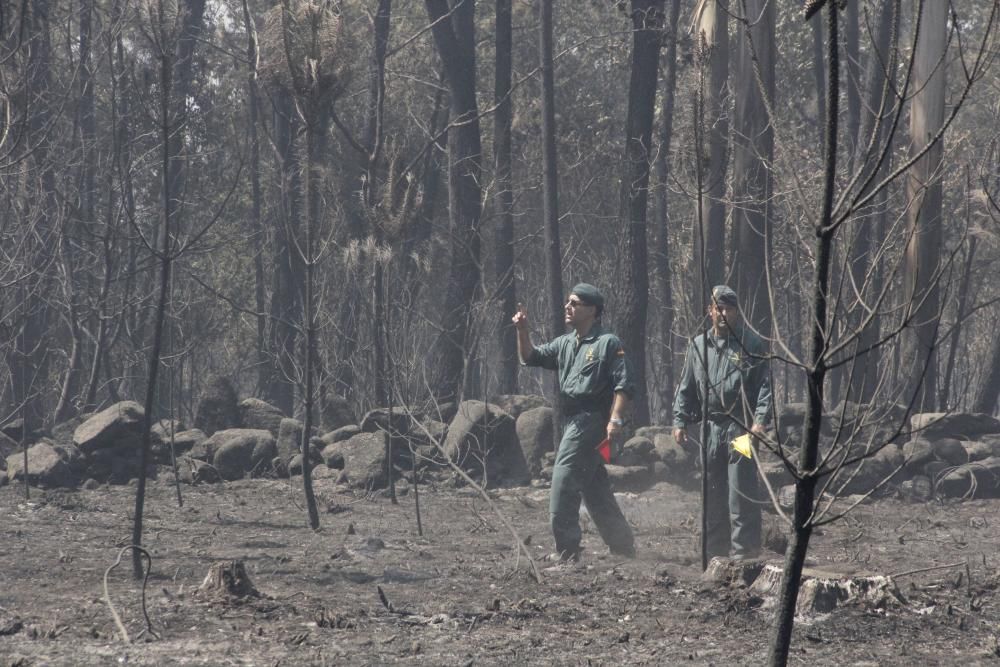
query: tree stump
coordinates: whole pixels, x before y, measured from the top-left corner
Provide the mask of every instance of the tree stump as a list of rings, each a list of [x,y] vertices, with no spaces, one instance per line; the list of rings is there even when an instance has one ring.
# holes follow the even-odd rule
[[[260,597],[260,593],[256,589],[250,579],[243,562],[238,560],[228,560],[213,563],[198,590],[201,593],[221,597]]]
[[[702,580],[725,586],[749,586],[758,578],[764,567],[764,562],[759,559],[735,560],[723,557],[713,557],[708,564],[707,569],[701,575]]]
[[[888,576],[856,571],[850,568],[832,565],[821,568],[807,567],[802,570],[801,586],[796,605],[796,614],[828,613],[841,604],[859,603],[877,607],[895,606],[903,603],[904,599],[893,579]],[[750,588],[759,594],[775,596],[779,593],[783,574],[782,566],[775,564],[767,564]]]

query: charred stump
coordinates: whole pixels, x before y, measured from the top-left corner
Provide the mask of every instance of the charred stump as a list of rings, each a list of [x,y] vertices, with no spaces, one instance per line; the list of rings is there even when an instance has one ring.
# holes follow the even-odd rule
[[[198,590],[200,593],[217,597],[235,597],[240,598],[261,596],[251,581],[243,562],[238,560],[227,560],[213,563]]]

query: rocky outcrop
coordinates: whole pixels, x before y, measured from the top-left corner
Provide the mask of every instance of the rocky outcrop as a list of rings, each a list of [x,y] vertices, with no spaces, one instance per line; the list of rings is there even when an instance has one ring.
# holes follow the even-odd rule
[[[554,412],[552,408],[541,406],[525,410],[517,417],[515,427],[517,437],[530,473],[533,478],[539,478],[543,465],[544,454],[554,450]]]
[[[101,449],[120,448],[124,445],[131,448],[135,447],[136,441],[140,435],[144,414],[144,408],[135,401],[124,401],[115,404],[89,418],[74,430],[73,443],[86,455]]]
[[[529,483],[530,474],[524,454],[518,442],[514,421],[509,414],[494,405],[478,401],[464,401],[449,426],[444,448],[448,456],[457,464],[485,481],[488,486],[519,485]]]
[[[239,424],[242,428],[267,430],[277,437],[281,420],[285,416],[280,409],[262,400],[254,398],[246,398],[238,404],[240,416]]]
[[[231,382],[225,377],[217,376],[211,379],[203,391],[202,396],[197,405],[194,427],[202,431],[209,436],[218,431],[236,428],[241,425],[241,417],[237,394]]]
[[[61,446],[48,439],[43,439],[27,449],[27,476],[29,484],[44,487],[75,487],[79,473],[84,469],[84,456],[74,445]],[[23,452],[10,454],[6,459],[7,475],[11,481],[19,481],[24,479],[25,472]]]

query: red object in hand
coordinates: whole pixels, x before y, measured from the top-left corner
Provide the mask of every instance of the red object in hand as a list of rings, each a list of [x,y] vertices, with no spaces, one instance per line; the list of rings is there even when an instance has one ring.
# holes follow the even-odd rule
[[[602,459],[606,464],[610,463],[611,457],[610,439],[606,438],[598,445],[597,450]]]

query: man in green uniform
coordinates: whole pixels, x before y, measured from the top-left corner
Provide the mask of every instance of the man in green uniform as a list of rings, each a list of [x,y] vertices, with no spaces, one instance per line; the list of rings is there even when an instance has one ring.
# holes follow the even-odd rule
[[[686,426],[705,419],[708,423],[707,460],[708,491],[705,500],[707,555],[740,559],[757,557],[761,542],[761,511],[755,462],[733,449],[733,440],[749,431],[756,436],[763,435],[770,420],[772,397],[766,360],[767,348],[762,339],[741,324],[736,293],[726,285],[714,287],[708,311],[713,326],[689,345],[674,404],[674,438],[680,446],[687,441]],[[708,412],[702,415],[706,388]]]
[[[581,531],[579,523],[579,509],[582,498],[601,536],[613,554],[633,557],[635,553],[633,534],[613,495],[606,469],[597,448],[606,437],[614,441],[623,433],[624,418],[635,390],[629,380],[627,359],[620,339],[602,328],[599,321],[604,305],[603,297],[596,287],[582,282],[574,287],[565,305],[565,322],[573,331],[535,348],[531,343],[527,313],[521,304],[512,319],[517,330],[518,352],[522,364],[558,371],[560,404],[562,421],[562,438],[556,455],[550,495],[550,517],[558,558],[564,561],[578,561],[581,550]]]

